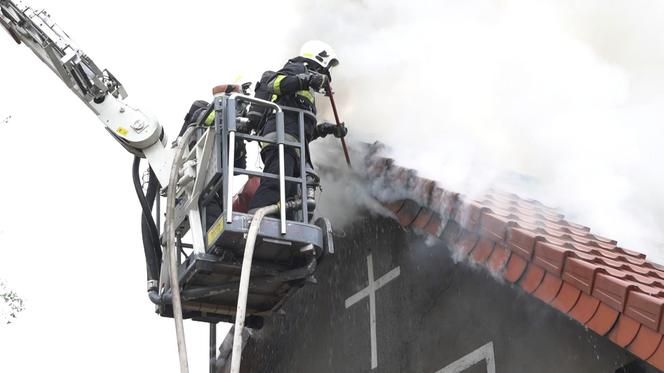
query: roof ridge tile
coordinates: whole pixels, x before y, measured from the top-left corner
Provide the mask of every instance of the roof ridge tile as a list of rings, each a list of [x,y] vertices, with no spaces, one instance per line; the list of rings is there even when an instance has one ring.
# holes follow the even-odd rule
[[[653,297],[653,296],[636,291],[630,290],[627,295],[627,299],[624,314],[631,317],[654,330],[659,330],[660,332],[664,332],[664,325],[662,325],[662,317],[664,309],[664,299]]]
[[[596,273],[594,284],[592,291],[592,295],[596,297],[611,307],[622,313],[623,311],[627,296],[627,292],[631,289],[635,289],[635,286],[621,279],[602,273]]]
[[[591,294],[595,279],[595,274],[603,269],[589,262],[571,257],[567,257],[565,262],[562,279],[574,285],[586,294]]]

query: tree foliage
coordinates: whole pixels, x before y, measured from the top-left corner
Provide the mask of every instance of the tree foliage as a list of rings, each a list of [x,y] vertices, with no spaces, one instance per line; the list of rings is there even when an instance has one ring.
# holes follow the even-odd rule
[[[8,289],[4,283],[0,281],[0,323],[11,324],[17,317],[18,313],[24,310],[24,301],[19,297],[17,293],[13,291]]]

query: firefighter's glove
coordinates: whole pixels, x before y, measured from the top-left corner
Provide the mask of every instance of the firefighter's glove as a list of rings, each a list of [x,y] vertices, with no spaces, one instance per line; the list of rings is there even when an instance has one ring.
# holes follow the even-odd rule
[[[343,122],[339,125],[334,127],[336,128],[335,129],[334,136],[338,138],[344,138],[347,134],[348,131],[346,127],[345,126],[345,122]]]
[[[329,134],[333,134],[335,137],[340,138],[345,137],[347,133],[347,129],[344,123],[338,126],[334,124],[325,122],[318,125],[317,128],[317,132],[320,137],[325,137]]]
[[[309,88],[313,89],[315,91],[320,92],[324,92],[324,88],[325,88],[327,84],[328,78],[326,75],[316,72],[312,71],[308,73],[309,77],[309,81],[308,82]]]

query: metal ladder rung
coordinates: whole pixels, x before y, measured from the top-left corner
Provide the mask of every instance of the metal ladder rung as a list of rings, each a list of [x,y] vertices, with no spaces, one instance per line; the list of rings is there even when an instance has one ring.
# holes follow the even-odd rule
[[[234,171],[235,174],[240,174],[252,176],[264,177],[274,179],[279,179],[279,175],[270,173],[266,173],[258,171],[253,171],[244,169],[240,169],[236,168]],[[284,179],[287,182],[298,183],[302,183],[302,178],[291,177],[289,176],[285,176]]]
[[[253,135],[237,132],[235,136],[238,138],[271,144],[276,144],[279,142],[275,139],[276,140],[269,140],[262,137],[261,136]],[[299,148],[301,147],[300,143],[284,141],[283,144],[290,147]]]

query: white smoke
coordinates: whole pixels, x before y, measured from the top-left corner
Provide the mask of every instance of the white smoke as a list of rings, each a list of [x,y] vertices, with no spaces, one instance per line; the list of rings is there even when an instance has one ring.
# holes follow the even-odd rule
[[[392,155],[400,165],[418,170],[422,176],[438,180],[451,189],[470,194],[495,184],[561,208],[570,220],[590,226],[597,233],[617,239],[621,245],[649,254],[650,259],[663,260],[664,180],[657,170],[664,159],[664,129],[660,123],[664,117],[664,4],[654,1],[631,2],[624,0],[607,2],[475,0],[467,1],[311,0],[297,2],[301,23],[293,34],[294,43],[317,37],[332,44],[342,59],[332,81],[343,120],[349,124],[351,140],[381,141],[392,147]],[[512,175],[506,183],[504,174]]]

